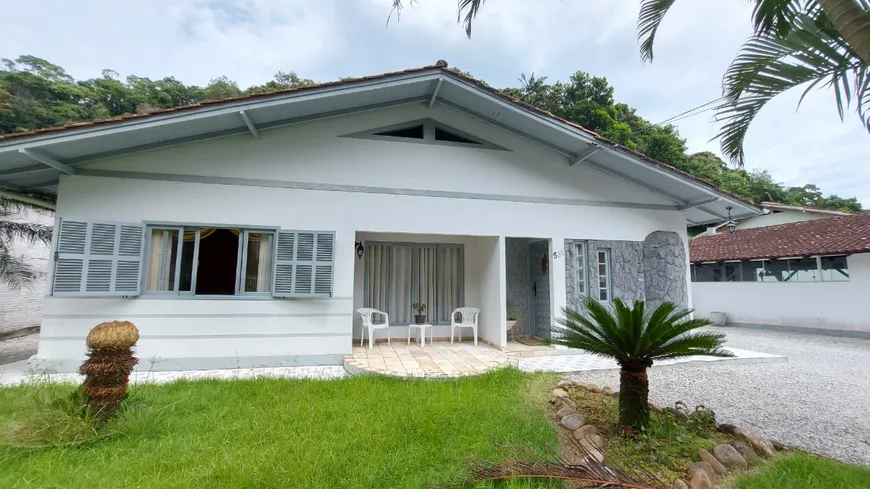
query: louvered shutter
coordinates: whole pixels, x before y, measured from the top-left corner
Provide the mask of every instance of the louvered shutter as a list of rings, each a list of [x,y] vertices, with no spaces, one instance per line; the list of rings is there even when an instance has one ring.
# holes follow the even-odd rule
[[[273,297],[331,297],[333,284],[334,232],[278,231],[273,287]]]
[[[64,296],[139,296],[140,284],[141,258],[144,230],[144,226],[137,224],[107,223],[61,220],[55,259],[55,270],[53,286],[53,295]]]

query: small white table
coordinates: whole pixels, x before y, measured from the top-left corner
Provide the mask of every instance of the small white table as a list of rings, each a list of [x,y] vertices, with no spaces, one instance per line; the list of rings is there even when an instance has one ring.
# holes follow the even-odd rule
[[[408,345],[411,341],[411,328],[420,328],[420,337],[419,342],[421,347],[425,347],[425,332],[426,328],[430,328],[430,343],[434,343],[434,330],[433,325],[428,323],[420,324],[410,323],[408,330]]]

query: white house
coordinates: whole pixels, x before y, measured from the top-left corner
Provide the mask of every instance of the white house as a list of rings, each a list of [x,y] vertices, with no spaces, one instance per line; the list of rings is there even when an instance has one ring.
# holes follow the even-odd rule
[[[503,348],[507,342],[505,320],[508,299],[519,311],[525,332],[545,336],[562,307],[589,293],[603,300],[618,297],[689,303],[686,227],[721,220],[730,206],[736,218],[756,214],[758,209],[712,186],[551,115],[518,102],[439,63],[433,66],[54,129],[0,136],[0,181],[15,188],[57,192],[57,227],[37,363],[59,371],[74,370],[84,356],[84,338],[91,327],[105,320],[130,320],[140,328],[139,369],[184,369],[341,363],[362,331],[355,309],[373,307],[389,312],[392,338],[405,338],[413,301],[428,303],[427,322],[435,323],[434,336],[446,338],[452,309],[462,305],[479,307],[479,335],[484,344]]]
[[[690,243],[690,254],[692,265],[692,291],[694,306],[699,316],[713,316],[717,313],[725,313],[729,324],[735,325],[825,333],[870,338],[870,321],[862,304],[870,295],[870,214],[857,214],[739,230],[695,237]]]

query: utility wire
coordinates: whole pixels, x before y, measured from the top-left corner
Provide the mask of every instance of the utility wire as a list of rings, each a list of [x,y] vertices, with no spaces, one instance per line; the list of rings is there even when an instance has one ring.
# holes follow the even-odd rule
[[[675,122],[701,113],[710,111],[715,109],[717,107],[708,107],[722,101],[724,97],[719,98],[703,104],[683,112],[656,124],[652,124],[655,126],[660,126],[666,124]],[[705,110],[698,110],[703,109]]]

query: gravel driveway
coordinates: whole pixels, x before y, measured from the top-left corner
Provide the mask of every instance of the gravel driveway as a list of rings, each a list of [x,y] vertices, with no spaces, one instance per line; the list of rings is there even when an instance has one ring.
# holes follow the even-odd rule
[[[719,421],[748,427],[781,442],[848,462],[870,466],[870,341],[863,340],[729,328],[714,328],[728,335],[727,346],[787,356],[787,362],[740,365],[716,365],[697,367],[670,367],[650,370],[650,400],[661,407],[671,405],[681,399],[691,407],[702,404],[714,410]],[[618,372],[587,372],[570,376],[576,379],[618,389]]]

